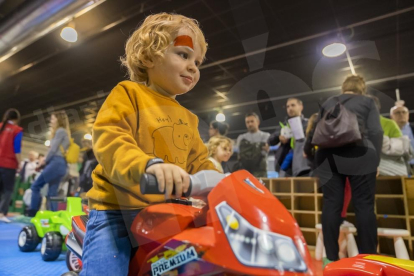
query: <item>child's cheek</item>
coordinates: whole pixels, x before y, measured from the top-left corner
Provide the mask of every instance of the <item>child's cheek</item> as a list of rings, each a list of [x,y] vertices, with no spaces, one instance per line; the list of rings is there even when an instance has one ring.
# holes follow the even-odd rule
[[[197,84],[200,78],[200,73],[198,72],[194,77],[194,81],[195,79],[194,83]]]

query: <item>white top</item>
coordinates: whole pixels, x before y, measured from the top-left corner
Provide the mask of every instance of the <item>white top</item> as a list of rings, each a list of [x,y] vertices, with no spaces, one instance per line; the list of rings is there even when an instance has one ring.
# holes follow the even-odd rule
[[[21,161],[21,168],[23,168],[25,162],[27,162],[25,169],[25,177],[24,182],[27,182],[29,178],[30,177],[37,172],[35,170],[38,165],[38,164],[37,160],[36,160],[32,162],[28,160],[30,159],[26,159],[23,161]]]

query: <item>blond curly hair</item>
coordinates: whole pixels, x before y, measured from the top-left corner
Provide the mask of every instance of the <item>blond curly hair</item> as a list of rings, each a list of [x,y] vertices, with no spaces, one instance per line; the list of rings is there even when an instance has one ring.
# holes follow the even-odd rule
[[[233,141],[230,139],[224,136],[213,136],[215,137],[211,137],[207,144],[208,152],[208,156],[213,158],[216,153],[217,149],[220,145],[223,145],[225,147],[229,147],[231,148],[231,152],[233,152]]]
[[[128,69],[128,74],[131,81],[148,83],[148,75],[144,61],[149,60],[153,61],[157,57],[162,57],[164,52],[175,37],[181,28],[187,28],[193,32],[201,49],[203,60],[207,50],[207,44],[204,35],[199,26],[198,22],[194,19],[189,18],[179,14],[159,13],[147,17],[141,25],[131,36],[126,43],[125,54],[121,59],[122,65]]]

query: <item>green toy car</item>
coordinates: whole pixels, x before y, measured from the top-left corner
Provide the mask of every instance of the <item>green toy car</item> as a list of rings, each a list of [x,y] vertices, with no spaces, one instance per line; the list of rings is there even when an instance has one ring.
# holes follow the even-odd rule
[[[31,219],[31,223],[23,228],[19,234],[18,239],[18,243],[19,249],[23,252],[29,252],[35,250],[40,241],[42,241],[41,246],[41,253],[43,261],[51,261],[56,260],[62,251],[62,250],[66,250],[65,237],[72,229],[72,217],[75,216],[85,215],[82,205],[81,198],[73,197],[68,197],[65,199],[60,198],[59,201],[66,201],[67,206],[65,211],[38,211],[35,216]]]

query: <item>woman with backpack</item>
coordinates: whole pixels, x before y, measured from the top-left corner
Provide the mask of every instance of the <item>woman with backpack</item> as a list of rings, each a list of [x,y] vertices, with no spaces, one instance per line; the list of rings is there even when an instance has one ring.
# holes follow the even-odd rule
[[[328,99],[321,107],[316,128],[313,134],[312,144],[319,146],[315,158],[317,167],[316,173],[319,177],[322,188],[323,196],[322,222],[324,242],[327,256],[324,260],[324,265],[339,259],[338,253],[339,249],[338,242],[340,227],[342,221],[341,212],[343,207],[345,184],[348,177],[351,186],[352,198],[356,216],[356,224],[359,242],[359,253],[364,254],[375,254],[377,247],[377,224],[374,210],[375,198],[375,189],[377,169],[380,161],[383,133],[380,123],[379,113],[373,99],[365,96],[366,92],[366,87],[364,79],[356,74],[347,78],[342,85],[342,94]]]
[[[47,197],[49,204],[49,209],[53,211],[57,210],[57,202],[50,202],[50,197],[56,196],[61,179],[67,174],[67,163],[65,156],[70,144],[70,133],[68,117],[65,111],[58,111],[53,113],[52,113],[50,122],[51,138],[50,148],[45,159],[45,166],[43,172],[31,186],[32,194],[30,210],[28,212],[29,216],[33,217],[40,208],[41,200],[40,190],[47,182],[49,185]]]
[[[8,223],[11,222],[6,216],[7,215],[11,198],[14,188],[16,171],[19,167],[20,162],[21,144],[23,133],[23,129],[18,126],[20,119],[20,113],[15,109],[8,109],[6,112],[0,125],[0,221]]]

